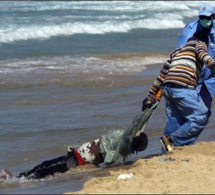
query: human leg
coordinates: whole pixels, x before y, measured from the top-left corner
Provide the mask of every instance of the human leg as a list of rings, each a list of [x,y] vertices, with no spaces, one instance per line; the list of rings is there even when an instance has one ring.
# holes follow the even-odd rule
[[[32,169],[28,171],[20,173],[17,177],[19,178],[22,177],[26,177],[26,179],[40,179],[45,177],[49,175],[53,175],[56,173],[63,173],[67,171],[69,170],[67,169],[74,167],[78,165],[77,159],[74,154],[74,151],[72,151],[67,154],[54,159],[45,161],[40,164],[36,166]]]
[[[208,122],[208,110],[204,103],[202,99],[195,90],[193,90],[185,88],[170,88],[168,89],[170,93],[165,93],[164,95],[165,99],[166,97],[171,98],[174,103],[174,107],[176,107],[178,112],[180,112],[180,113],[182,117],[185,121],[178,129],[171,133],[170,132],[170,136],[175,146],[188,145],[193,144],[196,140]]]
[[[19,178],[24,176],[25,177],[28,179],[39,179],[44,177],[48,175],[52,175],[57,172],[61,172],[62,173],[67,171],[68,170],[66,162],[66,156],[63,156],[50,160],[45,161],[40,164],[36,166],[32,169],[28,171],[20,173],[17,177],[19,177]]]
[[[166,125],[162,137],[160,137],[160,141],[162,145],[162,153],[164,154],[169,151],[172,151],[174,146],[173,141],[172,141],[170,136],[169,135],[178,129],[181,125],[185,123],[186,120],[184,119],[178,109],[173,100],[172,96],[173,96],[172,92],[169,88],[168,86],[167,86],[163,88],[163,95],[166,101]]]
[[[169,135],[175,131],[182,125],[184,124],[186,120],[183,117],[175,104],[173,99],[172,96],[173,96],[172,92],[169,87],[164,87],[163,90],[163,95],[166,101],[166,105],[165,103],[166,109],[166,125],[164,130],[163,135]]]

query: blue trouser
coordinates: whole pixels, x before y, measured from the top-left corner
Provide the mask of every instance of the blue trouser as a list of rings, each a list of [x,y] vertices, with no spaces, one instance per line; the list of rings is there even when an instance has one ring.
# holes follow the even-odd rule
[[[164,135],[169,135],[171,138],[175,146],[180,146],[193,144],[196,140],[208,122],[209,115],[208,110],[200,95],[194,90],[186,88],[172,88],[164,85],[163,90],[163,95],[166,100],[166,127],[164,131]]]
[[[209,111],[209,116],[211,115],[211,111],[212,97],[213,96],[215,95],[215,79],[211,74],[211,70],[209,69],[204,65],[201,71],[201,76],[199,80],[198,84],[196,88],[197,92],[199,92],[203,100]]]
[[[203,83],[203,85],[200,91],[200,95],[206,106],[208,108],[209,116],[210,118],[211,112],[212,98],[205,85]]]

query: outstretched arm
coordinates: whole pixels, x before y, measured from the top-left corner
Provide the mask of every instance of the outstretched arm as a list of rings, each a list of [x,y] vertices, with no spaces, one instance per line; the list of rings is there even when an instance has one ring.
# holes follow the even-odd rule
[[[198,57],[202,63],[202,67],[204,63],[211,71],[213,77],[215,77],[215,62],[211,56],[209,54],[207,50],[207,47],[205,43],[201,42],[200,42],[196,44],[196,50]]]

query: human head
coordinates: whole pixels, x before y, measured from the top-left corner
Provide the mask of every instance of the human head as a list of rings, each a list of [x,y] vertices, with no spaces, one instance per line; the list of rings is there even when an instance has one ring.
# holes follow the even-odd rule
[[[133,150],[139,152],[137,151],[142,151],[146,149],[148,145],[148,138],[146,134],[147,133],[142,132],[138,132],[134,138],[132,140],[131,146]]]
[[[199,40],[200,41],[205,42],[208,47],[208,35],[203,31],[197,31],[193,34],[193,38],[195,38]]]
[[[207,28],[211,27],[215,12],[213,6],[211,6],[211,5],[207,3],[204,3],[200,6],[199,11],[199,19],[200,23],[203,28]]]

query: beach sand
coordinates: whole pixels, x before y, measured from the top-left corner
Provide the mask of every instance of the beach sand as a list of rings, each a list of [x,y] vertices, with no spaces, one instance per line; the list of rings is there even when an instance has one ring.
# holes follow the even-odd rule
[[[82,190],[75,192],[67,192],[64,194],[215,194],[215,179],[214,175],[215,171],[215,142],[198,142],[191,146],[178,147],[168,154],[142,158],[137,160],[130,165],[124,166],[119,166],[121,168],[109,169],[107,176],[93,178],[85,183]],[[117,177],[121,174],[130,174],[133,173],[133,178],[117,180]]]

